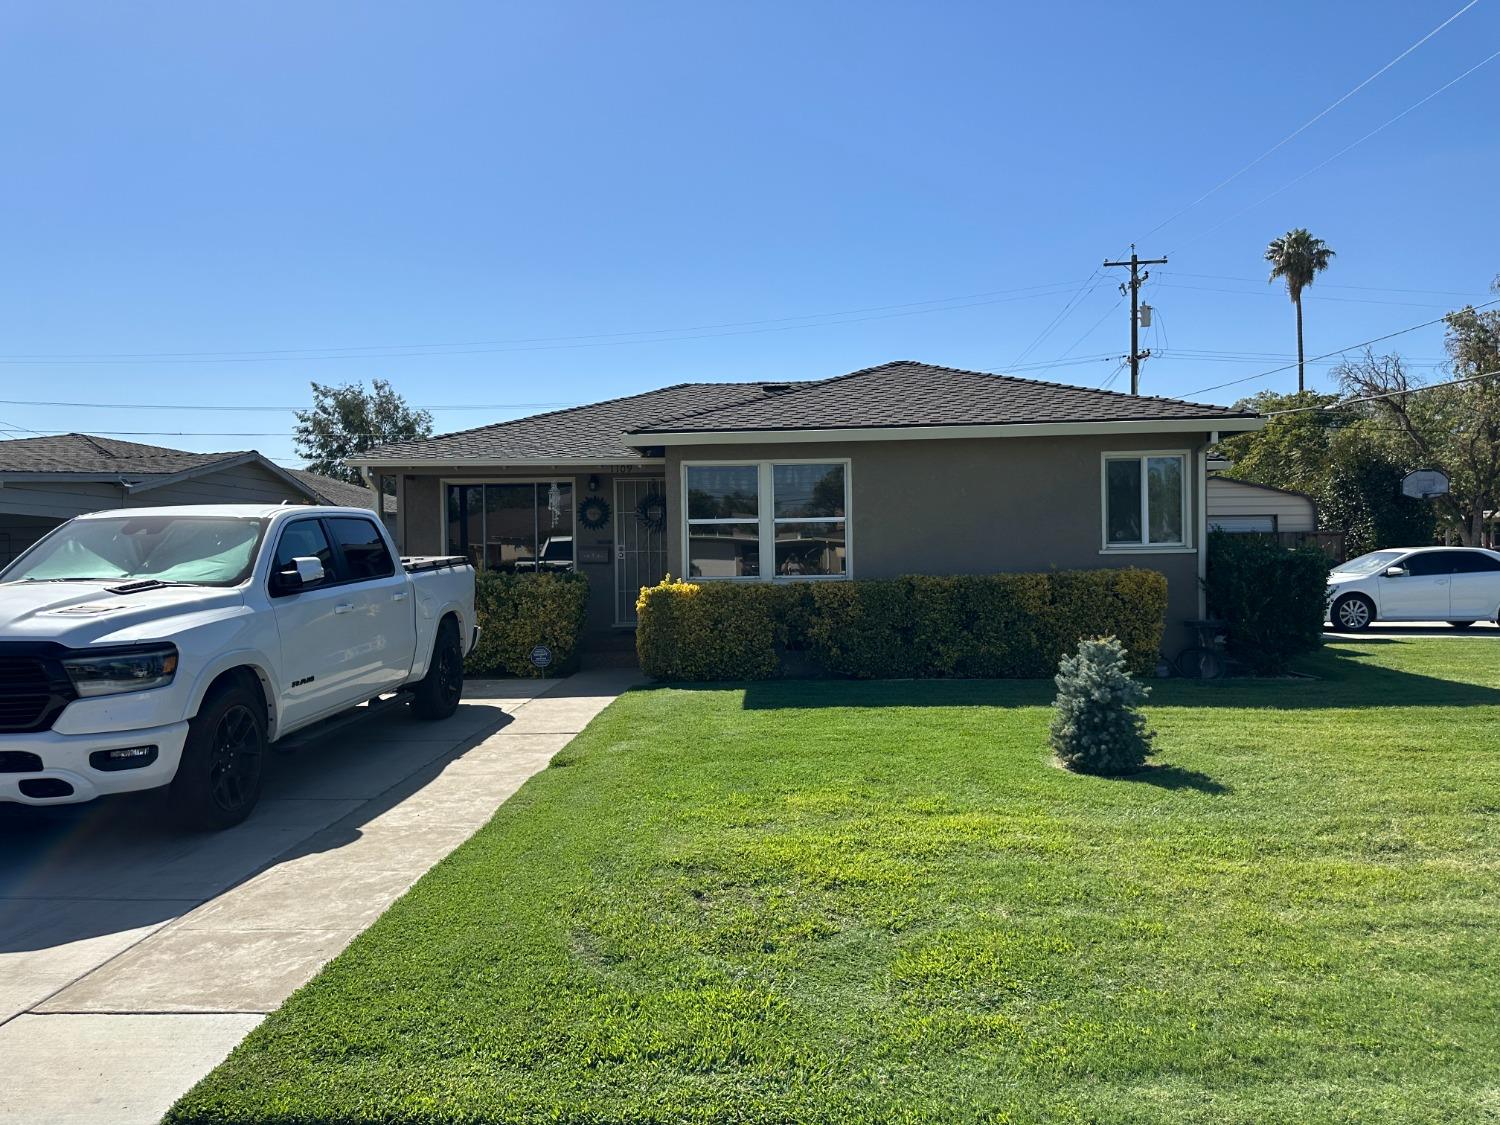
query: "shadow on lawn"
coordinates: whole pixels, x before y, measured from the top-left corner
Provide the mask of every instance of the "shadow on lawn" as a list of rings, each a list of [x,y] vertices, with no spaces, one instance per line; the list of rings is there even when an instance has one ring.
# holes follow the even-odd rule
[[[1135,773],[1118,775],[1111,780],[1146,784],[1169,791],[1189,790],[1212,795],[1222,795],[1232,792],[1232,788],[1199,771],[1167,765],[1148,765]]]
[[[1500,706],[1500,688],[1405,671],[1369,661],[1377,647],[1404,643],[1394,638],[1334,642],[1297,664],[1299,676],[1268,678],[1239,677],[1210,682],[1163,679],[1149,679],[1152,706],[1302,710],[1422,707]],[[896,680],[784,679],[751,682],[743,685],[672,685],[685,689],[743,686],[745,710],[775,710],[812,708],[1049,707],[1056,692],[1051,680]]]

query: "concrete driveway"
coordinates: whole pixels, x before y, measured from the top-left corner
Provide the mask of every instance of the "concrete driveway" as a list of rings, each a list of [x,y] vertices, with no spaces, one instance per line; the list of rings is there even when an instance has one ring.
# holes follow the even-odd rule
[[[263,803],[244,825],[216,835],[185,835],[163,825],[156,794],[121,797],[90,805],[46,809],[0,805],[0,1048],[6,1076],[0,1123],[152,1123],[263,1018],[343,948],[421,875],[488,820],[494,810],[638,676],[631,670],[588,671],[560,681],[469,681],[459,713],[442,723],[422,723],[401,712],[352,728],[291,756],[272,755]]]

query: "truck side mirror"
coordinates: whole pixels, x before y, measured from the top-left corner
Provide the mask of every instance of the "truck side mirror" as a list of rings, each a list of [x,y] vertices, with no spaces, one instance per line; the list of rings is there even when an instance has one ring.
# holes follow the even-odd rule
[[[326,573],[321,560],[316,557],[297,557],[291,560],[291,566],[277,573],[278,585],[281,591],[287,593],[295,592],[319,584],[325,580]]]

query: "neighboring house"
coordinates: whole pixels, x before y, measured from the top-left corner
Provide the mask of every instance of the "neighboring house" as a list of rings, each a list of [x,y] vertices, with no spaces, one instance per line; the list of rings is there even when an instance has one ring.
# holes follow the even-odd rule
[[[493,569],[556,569],[563,551],[592,582],[589,624],[595,629],[634,625],[636,594],[666,572],[706,580],[838,581],[845,578],[1132,566],[1157,569],[1169,579],[1169,649],[1189,643],[1183,621],[1200,616],[1206,518],[1205,450],[1224,434],[1258,429],[1263,419],[1250,412],[900,361],[817,382],[692,383],[422,440],[377,447],[357,461],[368,479],[396,478],[399,541],[405,553],[453,552]]]
[[[1208,481],[1208,518],[1210,528],[1237,533],[1314,533],[1318,527],[1316,503],[1311,497],[1303,493],[1211,474]]]
[[[78,514],[104,509],[195,503],[271,502],[320,503],[373,508],[373,490],[307,472],[282,468],[257,452],[195,453],[75,433],[0,441],[0,566],[9,562],[48,531]]]

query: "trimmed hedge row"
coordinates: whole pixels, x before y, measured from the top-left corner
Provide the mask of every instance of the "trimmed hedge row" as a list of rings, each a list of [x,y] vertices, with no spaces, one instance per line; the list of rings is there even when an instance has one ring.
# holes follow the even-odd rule
[[[575,663],[584,624],[590,588],[586,577],[575,573],[519,574],[487,571],[476,574],[476,617],[481,629],[479,642],[466,658],[465,669],[469,675],[508,674],[525,677],[540,677],[570,671]],[[534,666],[530,658],[533,648],[543,644],[552,650],[553,660],[545,670]]]
[[[1133,672],[1148,673],[1155,667],[1164,626],[1167,586],[1161,573],[1135,569],[972,576],[910,576],[894,579],[815,583],[691,583],[670,579],[642,591],[638,604],[637,650],[643,672],[656,679],[701,681],[765,679],[778,674],[781,648],[805,652],[815,668],[825,673],[862,678],[980,677],[1043,678],[1054,674],[1062,657],[1088,637],[1114,634],[1126,648]]]
[[[1326,598],[1329,557],[1312,547],[1287,549],[1266,537],[1213,532],[1208,539],[1206,593],[1209,614],[1227,622],[1227,651],[1259,675],[1283,672],[1293,657],[1319,648],[1328,608]]]

